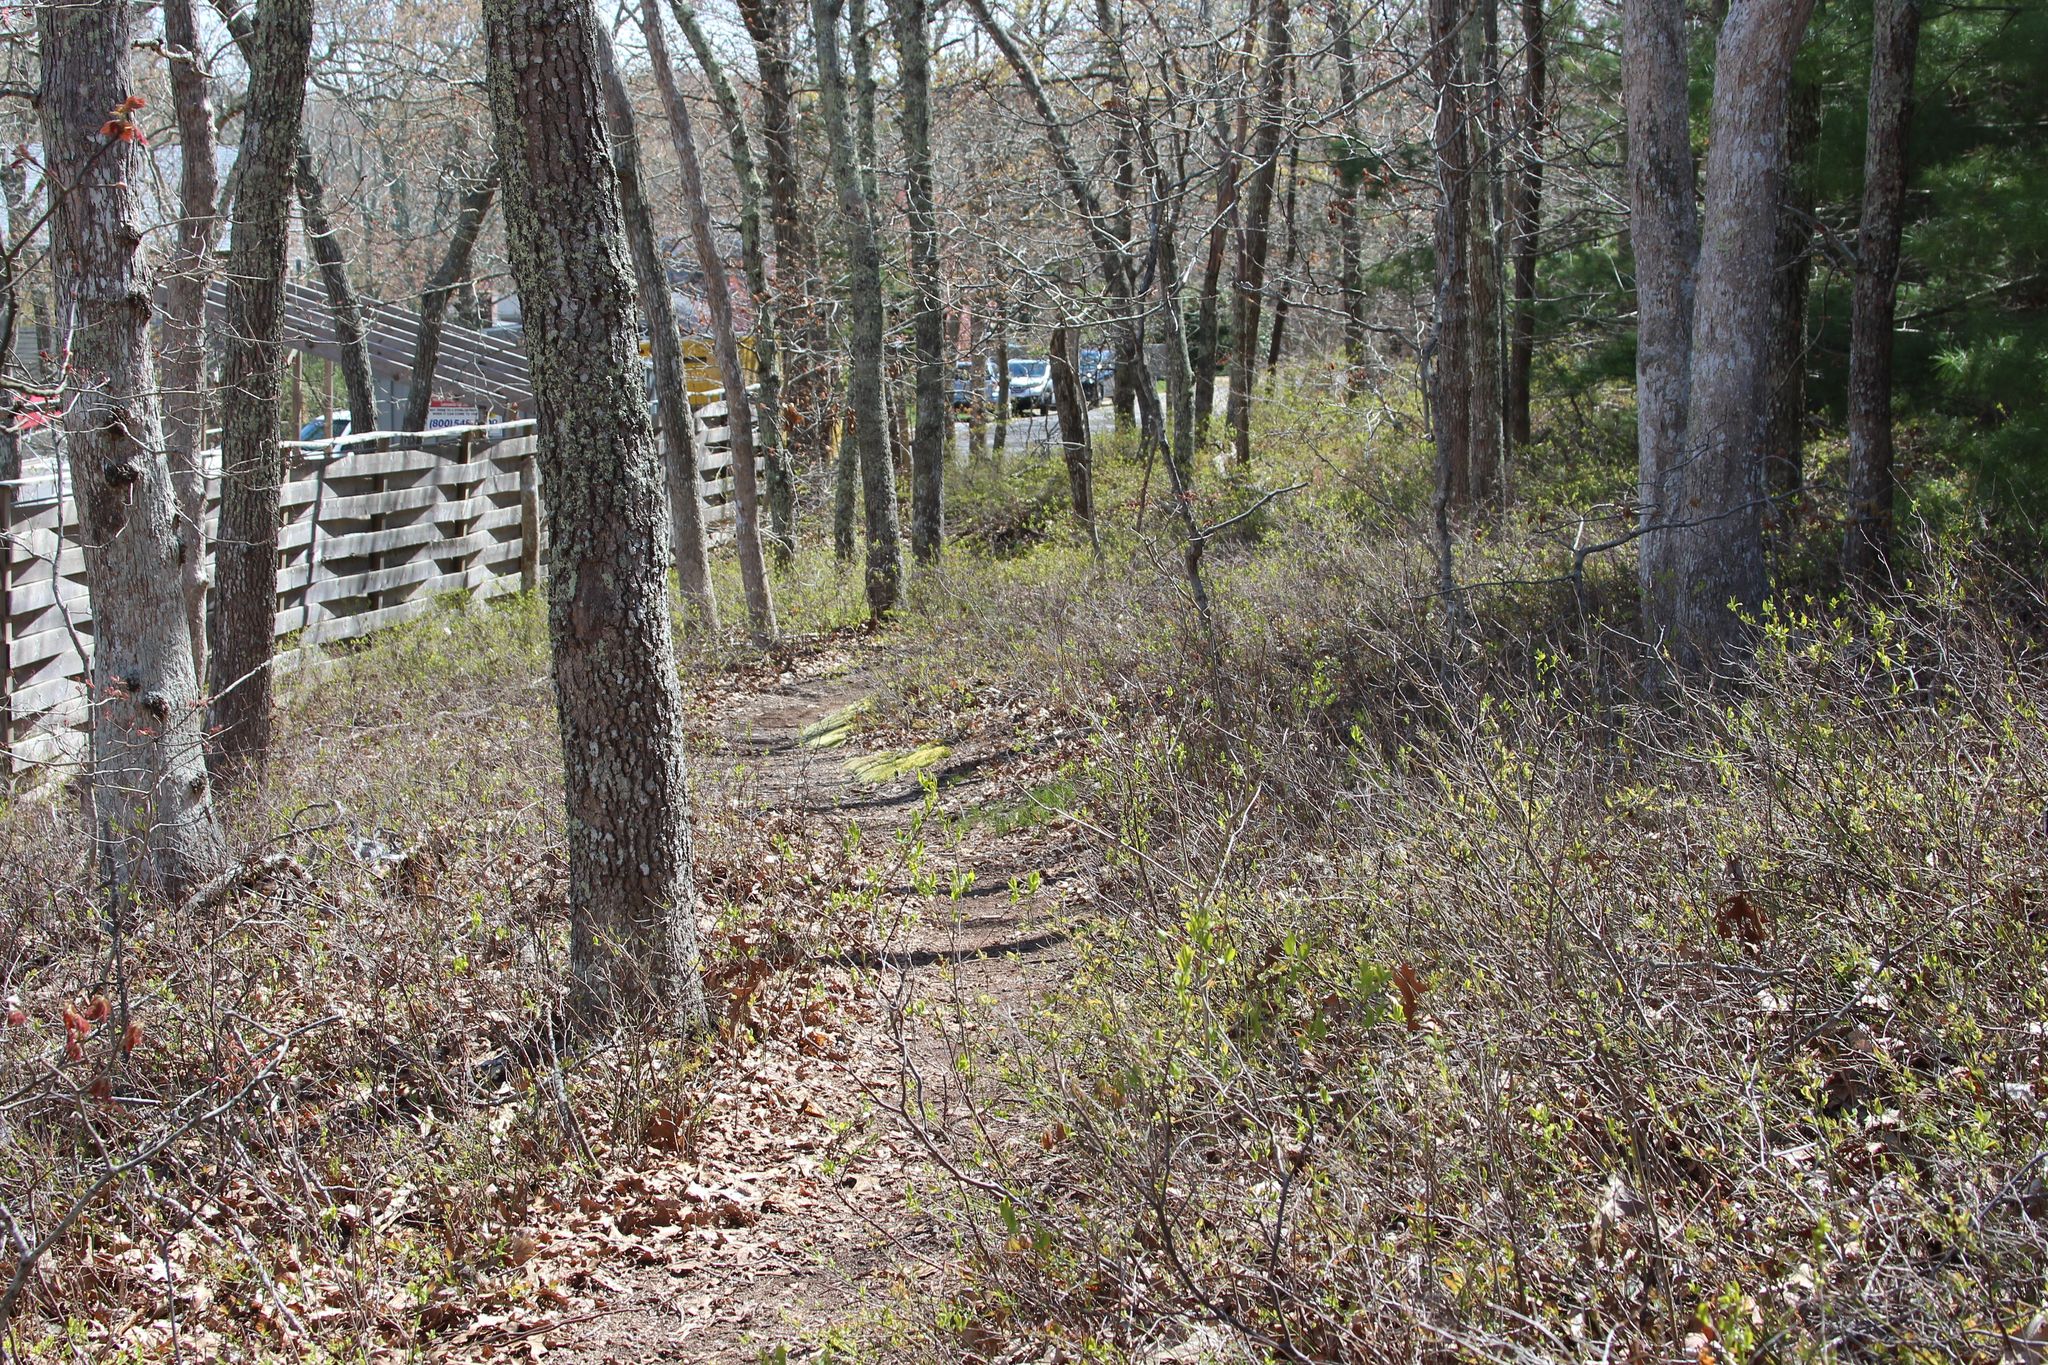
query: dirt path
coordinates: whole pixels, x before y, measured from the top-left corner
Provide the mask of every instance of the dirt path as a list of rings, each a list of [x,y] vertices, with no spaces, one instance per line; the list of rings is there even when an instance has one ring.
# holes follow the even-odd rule
[[[899,1110],[907,1076],[929,1112],[947,1110],[954,1048],[982,1048],[1072,964],[1055,912],[1091,878],[1079,838],[1030,797],[1053,763],[999,716],[966,722],[941,737],[890,735],[867,724],[873,676],[846,656],[815,661],[760,687],[714,700],[715,734],[698,737],[692,756],[705,798],[743,816],[799,821],[843,846],[849,826],[859,826],[859,857],[889,882],[881,903],[900,914],[900,926],[870,948],[798,979],[833,1005],[834,1022],[785,1046],[766,1040],[725,1075],[674,1150],[614,1171],[552,1226],[534,1230],[535,1282],[572,1295],[556,1328],[529,1335],[472,1333],[445,1343],[440,1358],[545,1358],[579,1362],[811,1360],[866,1307],[915,1282],[943,1280],[951,1244],[931,1217],[906,1206],[906,1193],[933,1175]],[[898,835],[923,827],[926,871],[940,889],[935,896],[902,863]],[[902,1024],[901,1008],[914,997],[930,1003],[933,1023]],[[931,775],[944,822],[927,813],[919,773]]]

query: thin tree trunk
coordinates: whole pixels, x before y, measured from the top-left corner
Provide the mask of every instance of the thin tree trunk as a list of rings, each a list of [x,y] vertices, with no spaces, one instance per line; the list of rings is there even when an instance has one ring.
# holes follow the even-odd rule
[[[677,88],[664,49],[654,64],[657,86],[667,117],[678,168],[683,209],[699,261],[712,332],[712,347],[725,393],[735,494],[734,536],[751,633],[759,644],[773,641],[778,633],[772,594],[761,546],[754,413],[740,354],[728,273],[717,243],[695,143],[692,117]],[[646,0],[645,17],[659,42],[659,16],[651,0]]]
[[[842,0],[811,0],[818,54],[820,103],[831,154],[832,169],[846,230],[850,269],[851,344],[849,394],[866,517],[866,593],[872,617],[886,617],[897,605],[902,571],[893,469],[889,456],[883,378],[884,326],[881,259],[872,183],[857,164],[856,135],[839,55],[837,25]],[[853,16],[856,33],[863,26],[858,13]]]
[[[1260,117],[1253,137],[1251,182],[1247,190],[1241,232],[1234,307],[1233,356],[1227,412],[1233,436],[1235,458],[1240,468],[1249,467],[1252,388],[1259,345],[1261,315],[1260,300],[1264,285],[1269,239],[1268,226],[1281,140],[1290,45],[1288,0],[1264,0],[1266,10]]]
[[[1623,91],[1627,128],[1627,168],[1630,185],[1630,235],[1634,258],[1637,301],[1636,383],[1640,525],[1638,569],[1646,622],[1657,632],[1670,628],[1676,589],[1664,526],[1676,517],[1665,483],[1685,453],[1696,267],[1700,242],[1688,110],[1688,67],[1683,0],[1625,0],[1623,14]]]
[[[1764,444],[1765,484],[1770,501],[1766,519],[1766,532],[1776,537],[1788,529],[1797,512],[1804,484],[1803,440],[1806,411],[1807,309],[1811,268],[1821,93],[1817,79],[1797,77],[1791,94],[1784,194],[1776,216],[1770,316],[1771,337]]]
[[[911,448],[912,486],[911,538],[913,555],[922,564],[938,560],[944,539],[944,464],[951,424],[949,386],[944,343],[944,294],[931,137],[929,15],[926,0],[889,0],[888,7],[899,52],[902,94],[901,127],[906,159],[906,200],[910,229],[910,267],[917,303],[914,324],[916,363],[916,425]]]
[[[176,243],[168,272],[162,330],[162,369],[166,455],[176,499],[179,576],[193,650],[195,677],[207,677],[205,626],[207,598],[207,477],[201,457],[205,431],[206,294],[212,278],[212,258],[217,229],[218,178],[209,75],[201,63],[193,0],[165,0],[163,20],[180,154],[180,211]]]
[[[1201,434],[1205,439],[1214,416],[1218,350],[1220,342],[1220,299],[1222,268],[1236,220],[1239,162],[1236,144],[1218,140],[1222,162],[1218,174],[1214,217],[1209,229],[1199,296],[1192,360],[1200,357],[1194,368],[1194,407]]]
[[[670,0],[671,8],[709,84],[726,127],[729,153],[739,190],[739,222],[743,268],[755,309],[754,348],[760,398],[756,413],[766,506],[769,553],[779,565],[794,558],[794,485],[783,437],[782,355],[778,303],[771,290],[762,227],[762,215],[766,196],[754,159],[751,136],[737,91],[686,0]],[[658,17],[650,7],[642,13],[652,61],[659,69],[669,65]]]
[[[833,530],[835,558],[843,563],[852,559],[858,547],[858,524],[860,510],[859,445],[856,435],[858,420],[849,394],[834,453],[833,478],[834,487]]]
[[[1892,392],[1892,344],[1907,168],[1906,157],[1922,10],[1920,0],[1879,0],[1874,16],[1872,71],[1869,89],[1862,211],[1853,299],[1849,395],[1849,517],[1843,552],[1844,578],[1861,587],[1881,586],[1888,574],[1894,515]]]
[[[301,136],[296,147],[295,182],[301,209],[303,234],[310,248],[327,298],[354,435],[377,430],[378,418],[361,300],[351,280],[338,233],[327,212],[324,186],[308,142]],[[254,24],[250,10],[238,8],[238,0],[212,0],[245,62],[253,64],[252,47]],[[229,199],[237,198],[240,175],[239,160],[230,178]]]
[[[1463,0],[1430,0],[1430,77],[1436,102],[1433,130],[1438,186],[1433,231],[1436,272],[1432,331],[1426,346],[1425,378],[1436,451],[1436,502],[1439,521],[1471,506],[1475,495],[1471,431],[1472,403],[1472,287],[1470,278],[1471,144],[1467,132],[1468,75],[1462,32],[1470,17]]]
[[[143,183],[145,159],[130,64],[136,9],[118,0],[38,8],[43,153],[53,208],[50,227],[55,285],[69,320],[62,411],[95,620],[90,682],[92,785],[100,874],[116,911],[140,888],[154,885],[175,896],[225,863],[224,843],[213,813],[203,757],[203,709],[178,570],[177,504],[163,445],[148,331],[151,307],[133,186]]]
[[[441,262],[424,287],[414,343],[410,388],[400,429],[409,432],[424,432],[429,417],[435,372],[449,304],[469,275],[472,252],[497,194],[498,170],[494,163],[462,193],[455,224]]]
[[[1052,388],[1061,437],[1062,453],[1068,476],[1071,504],[1077,518],[1093,532],[1094,525],[1090,436],[1078,378],[1079,358],[1078,334],[1072,326],[1060,325],[1052,330],[1049,346]]]
[[[702,501],[700,461],[683,348],[667,266],[645,194],[636,119],[607,42],[598,48],[599,73],[604,92],[608,136],[618,188],[621,227],[630,255],[636,297],[647,329],[669,516],[670,539],[681,598],[686,607],[686,629],[717,630],[719,620],[709,561],[709,540]]]
[[[1284,338],[1290,303],[1288,284],[1295,266],[1299,245],[1297,216],[1300,144],[1298,139],[1290,143],[1287,184],[1283,200],[1282,218],[1286,240],[1280,267],[1269,280],[1269,291],[1273,299],[1273,317],[1266,358],[1266,371],[1269,385],[1275,382],[1284,347]]]
[[[1332,0],[1329,21],[1342,115],[1345,160],[1337,169],[1336,208],[1339,237],[1339,280],[1343,317],[1343,348],[1346,364],[1345,394],[1355,399],[1364,389],[1367,335],[1363,283],[1363,237],[1359,211],[1359,195],[1364,169],[1364,145],[1351,32],[1352,17],[1349,0]]]
[[[568,817],[571,1009],[582,1025],[651,1017],[693,1029],[705,1022],[693,906],[689,799],[683,755],[682,704],[667,603],[668,546],[663,481],[644,400],[635,343],[635,292],[628,274],[601,89],[601,30],[589,0],[485,0],[486,79],[503,176],[507,237],[522,308],[539,418],[539,452],[551,538],[550,628]]]
[[[1116,235],[1113,217],[1104,213],[1088,176],[1083,172],[1066,131],[1037,72],[1007,30],[995,18],[986,0],[968,0],[969,8],[1013,70],[1038,115],[1055,168],[1066,187],[1095,250],[1107,299],[1133,299],[1136,293],[1127,255],[1128,242]],[[1157,403],[1143,353],[1143,321],[1135,306],[1116,322],[1119,351],[1132,354],[1140,409],[1156,418]]]
[[[1007,446],[1007,433],[1012,404],[1010,375],[1009,308],[1007,289],[999,285],[993,327],[993,359],[995,375],[995,398],[993,404],[991,441],[993,450],[999,461]]]
[[[990,337],[990,329],[981,314],[986,310],[977,310],[969,322],[969,348],[967,357],[969,377],[967,420],[969,462],[978,462],[989,454],[989,413],[988,394],[990,368],[986,346]]]
[[[1784,173],[1792,64],[1815,0],[1736,0],[1721,31],[1717,52],[1700,255],[1695,290],[1685,460],[1667,475],[1665,496],[1677,521],[1664,532],[1670,543],[1672,572],[1679,589],[1670,621],[1682,668],[1712,671],[1747,654],[1745,616],[1753,617],[1769,586],[1763,544],[1763,422],[1768,410],[1771,272]]]
[[[1548,34],[1543,0],[1519,0],[1524,49],[1523,77],[1518,94],[1515,157],[1508,188],[1510,249],[1512,260],[1512,329],[1507,377],[1507,435],[1512,451],[1521,452],[1531,440],[1531,384],[1535,339],[1536,280],[1540,246],[1542,196],[1548,107]]]
[[[1467,50],[1466,72],[1478,82],[1465,104],[1465,138],[1468,160],[1467,185],[1471,200],[1466,222],[1471,236],[1467,254],[1470,292],[1470,477],[1474,506],[1499,506],[1507,492],[1504,435],[1502,324],[1502,263],[1498,233],[1497,192],[1500,180],[1493,111],[1498,99],[1496,0],[1475,0],[1483,9],[1484,22],[1467,21],[1464,33]]]
[[[312,32],[311,0],[268,0],[257,12],[250,44],[250,92],[244,114],[226,279],[224,352],[222,366],[222,483],[211,643],[213,669],[211,725],[223,769],[232,773],[259,767],[270,754],[282,460],[279,445],[283,284],[293,177]]]

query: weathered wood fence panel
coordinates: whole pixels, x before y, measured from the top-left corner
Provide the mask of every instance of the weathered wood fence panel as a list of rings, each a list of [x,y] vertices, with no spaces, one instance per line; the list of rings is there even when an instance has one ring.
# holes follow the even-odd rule
[[[281,668],[293,665],[305,649],[346,641],[419,616],[450,592],[482,599],[534,586],[546,561],[533,421],[421,434],[373,433],[332,442],[287,443],[276,620]],[[9,776],[77,756],[86,709],[92,619],[74,507],[61,462],[46,459],[20,479],[0,482],[0,735],[0,773]],[[729,439],[722,402],[700,409],[696,430],[707,525],[720,529],[733,517]],[[218,472],[210,481],[209,515],[218,509]]]

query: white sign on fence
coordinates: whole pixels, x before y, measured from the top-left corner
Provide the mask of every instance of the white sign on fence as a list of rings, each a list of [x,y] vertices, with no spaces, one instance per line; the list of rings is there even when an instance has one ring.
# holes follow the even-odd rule
[[[476,405],[437,400],[430,403],[425,428],[429,431],[480,425],[482,412]]]

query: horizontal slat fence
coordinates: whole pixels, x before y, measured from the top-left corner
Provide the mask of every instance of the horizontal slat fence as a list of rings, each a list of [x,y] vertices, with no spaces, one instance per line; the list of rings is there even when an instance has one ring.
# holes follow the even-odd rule
[[[303,650],[352,639],[418,616],[449,592],[485,599],[535,584],[546,558],[533,421],[526,421],[423,434],[374,433],[327,442],[287,443],[276,619],[281,668],[297,662]],[[92,631],[91,609],[71,492],[59,465],[46,457],[21,479],[0,482],[0,693],[7,703],[0,717],[0,772],[8,777],[74,758],[81,750]],[[707,525],[716,531],[731,521],[732,470],[722,402],[697,413],[697,452]],[[209,518],[218,513],[218,452],[209,452],[216,469],[209,481]]]

